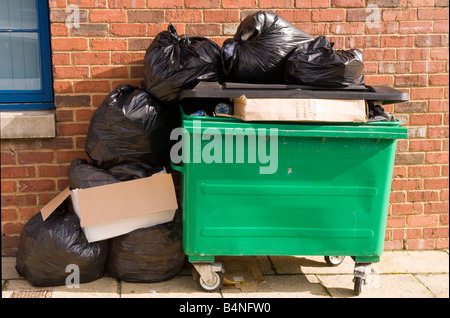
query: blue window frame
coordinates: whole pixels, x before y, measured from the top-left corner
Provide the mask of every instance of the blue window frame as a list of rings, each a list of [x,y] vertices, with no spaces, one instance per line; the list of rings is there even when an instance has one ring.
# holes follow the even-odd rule
[[[51,56],[49,10],[48,1],[36,0],[0,0],[0,110],[25,110],[50,109],[54,108],[54,101]]]

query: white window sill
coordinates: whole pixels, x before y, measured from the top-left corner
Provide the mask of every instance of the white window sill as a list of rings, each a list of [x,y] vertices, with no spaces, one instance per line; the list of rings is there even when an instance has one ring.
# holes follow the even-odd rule
[[[32,138],[52,138],[56,136],[55,129],[55,112],[51,110],[42,110],[40,111],[4,111],[0,112],[0,118],[1,120],[0,125],[1,129],[0,134],[1,139]]]

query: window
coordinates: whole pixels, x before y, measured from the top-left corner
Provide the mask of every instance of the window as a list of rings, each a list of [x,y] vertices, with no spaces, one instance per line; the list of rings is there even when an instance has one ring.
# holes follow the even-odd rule
[[[0,110],[29,110],[50,109],[54,108],[53,95],[50,39],[49,12],[48,1],[36,0],[0,0],[0,7]]]

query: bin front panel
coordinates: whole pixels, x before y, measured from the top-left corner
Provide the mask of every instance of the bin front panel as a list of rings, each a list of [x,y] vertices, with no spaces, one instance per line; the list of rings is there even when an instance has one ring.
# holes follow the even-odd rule
[[[225,134],[233,134],[231,128],[266,127],[270,126],[231,122],[221,126],[215,121],[213,126],[204,125],[200,128],[185,120],[183,125],[189,132],[189,138],[185,138],[184,143],[190,150],[183,162],[183,199],[184,247],[187,255],[329,255],[373,256],[382,254],[396,142],[396,138],[378,138],[372,127],[359,129],[360,133],[345,133],[345,127],[315,126],[316,134],[311,133],[311,126],[278,125],[276,155],[265,156],[265,162],[259,162],[258,151],[265,147],[266,155],[275,150],[270,145],[273,136],[269,135],[260,140],[258,130],[254,129],[256,142],[252,141],[251,130],[247,130],[243,144],[237,142],[239,130],[235,130],[233,143],[226,145]],[[205,133],[216,133],[220,131],[222,142],[215,144]],[[211,161],[212,155],[221,152],[222,160]],[[271,166],[273,173],[261,173],[261,168]],[[194,140],[201,145],[195,149]],[[384,132],[384,137],[389,137],[389,133]],[[234,156],[229,154],[231,148]]]

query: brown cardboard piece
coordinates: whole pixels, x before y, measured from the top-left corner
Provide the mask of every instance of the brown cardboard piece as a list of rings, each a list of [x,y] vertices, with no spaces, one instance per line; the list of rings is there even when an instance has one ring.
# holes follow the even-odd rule
[[[224,276],[224,288],[237,288],[246,293],[249,292],[255,292],[258,290],[258,286],[265,283],[265,279],[260,270],[255,260],[250,258],[241,259],[241,258],[228,257],[223,260],[223,265],[226,270]]]
[[[245,121],[304,121],[333,122],[367,122],[368,116],[367,105],[364,100],[313,99],[275,98],[247,99],[244,95],[240,97],[231,99],[234,103],[234,113],[233,117],[241,119]]]
[[[80,212],[81,227],[116,221],[122,219],[134,217],[177,208],[177,202],[174,193],[174,187],[171,175],[165,174],[159,174],[146,178],[142,178],[130,181],[111,184],[103,186],[86,189],[81,189],[77,190]]]
[[[45,206],[40,210],[43,220],[46,220],[54,210],[56,210],[70,194],[70,190],[69,187],[67,187],[55,197]]]
[[[68,187],[59,194],[44,207],[40,210],[44,221],[70,194],[74,209],[80,219],[80,224],[88,237],[88,241],[91,241],[86,229],[93,229],[96,239],[92,241],[98,240],[98,238],[104,234],[95,232],[102,231],[108,232],[110,228],[112,235],[116,232],[121,231],[121,221],[127,229],[138,226],[152,223],[151,218],[154,214],[156,222],[169,222],[178,206],[172,176],[169,174],[161,173],[149,177],[101,186],[84,189],[75,189],[71,191]],[[111,233],[104,233],[106,238]],[[124,224],[129,221],[128,225]]]

